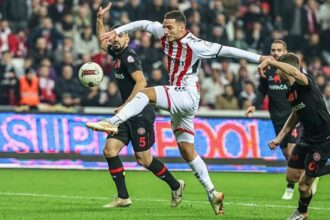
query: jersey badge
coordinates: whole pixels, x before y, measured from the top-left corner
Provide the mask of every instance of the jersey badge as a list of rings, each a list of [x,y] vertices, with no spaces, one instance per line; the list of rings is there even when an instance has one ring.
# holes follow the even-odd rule
[[[140,135],[144,135],[146,132],[145,128],[141,127],[139,129],[138,127],[137,133]]]
[[[115,69],[119,69],[121,64],[120,60],[118,59],[117,59],[113,61],[113,65]]]
[[[321,159],[321,155],[317,152],[316,151],[313,155],[313,160],[315,161],[319,161]]]
[[[127,58],[127,62],[129,63],[133,63],[135,60],[133,56],[129,55]]]

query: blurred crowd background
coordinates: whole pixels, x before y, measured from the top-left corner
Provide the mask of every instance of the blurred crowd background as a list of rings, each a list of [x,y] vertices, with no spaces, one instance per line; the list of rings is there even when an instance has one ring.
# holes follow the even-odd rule
[[[71,108],[83,106],[96,106],[115,107],[122,104],[114,76],[111,56],[99,49],[96,34],[96,14],[100,4],[105,7],[108,1],[92,0],[0,0],[0,105],[18,106],[24,110],[33,109],[49,110]],[[330,0],[215,0],[113,0],[111,12],[104,17],[106,31],[114,24],[125,24],[132,21],[144,19],[162,22],[163,16],[166,12],[175,9],[183,10],[187,18],[189,30],[198,37],[206,40],[255,52],[261,54],[269,54],[272,40],[281,39],[287,42],[289,51],[297,53],[300,58],[302,66],[314,76],[330,111]],[[243,109],[253,101],[258,83],[256,76],[256,66],[250,64],[245,60],[235,60],[222,58],[203,61],[200,77],[201,93],[201,107],[213,109]],[[134,48],[142,60],[144,73],[149,86],[168,84],[166,58],[161,48],[160,42],[146,32],[134,32],[130,37],[130,47]],[[88,61],[98,62],[104,69],[105,78],[99,88],[85,88],[79,83],[78,76],[79,66]],[[267,110],[267,98],[259,109]]]

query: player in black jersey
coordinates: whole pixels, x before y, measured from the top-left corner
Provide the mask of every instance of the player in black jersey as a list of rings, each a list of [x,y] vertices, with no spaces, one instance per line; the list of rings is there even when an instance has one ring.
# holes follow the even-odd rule
[[[171,187],[172,195],[171,206],[176,207],[181,202],[184,185],[183,180],[176,180],[163,163],[151,155],[150,149],[153,144],[155,139],[154,130],[154,125],[155,115],[153,107],[148,104],[140,114],[123,123],[119,126],[117,134],[108,136],[104,150],[104,154],[108,163],[109,171],[114,181],[117,188],[118,196],[115,200],[103,207],[107,208],[126,207],[131,205],[131,200],[128,194],[125,181],[124,167],[118,155],[121,149],[131,141],[135,152],[135,156],[139,164],[153,172],[158,177],[166,182]],[[114,63],[115,75],[122,99],[125,103],[121,106],[123,106],[141,90],[147,86],[147,84],[142,71],[141,62],[139,57],[134,50],[128,47],[129,38],[127,34],[122,34],[117,36],[112,45],[99,40],[100,48],[108,52],[114,59]],[[98,37],[104,32],[103,19],[103,15],[111,8],[111,3],[105,8],[100,7],[97,16],[97,33]],[[122,107],[117,107],[114,112],[120,111]]]
[[[256,108],[262,105],[262,102],[265,96],[268,95],[269,101],[269,111],[271,119],[276,135],[280,132],[284,125],[288,117],[291,113],[291,108],[289,103],[286,97],[288,87],[285,83],[281,82],[279,76],[276,71],[276,68],[268,68],[265,73],[265,78],[260,77],[259,84],[257,91],[256,97],[252,105],[247,108],[245,114],[246,116],[251,117],[254,112],[255,112]],[[297,129],[294,130],[286,136],[283,140],[280,145],[281,150],[287,161],[297,140]],[[281,40],[274,40],[271,46],[271,54],[276,60],[282,55],[287,53],[287,46],[285,42]],[[287,182],[286,190],[281,198],[285,200],[289,200],[293,198],[294,186],[294,182]]]
[[[300,220],[307,219],[307,212],[308,206],[312,198],[312,192],[311,187],[316,177],[330,173],[330,166],[326,165],[330,152],[330,116],[325,105],[322,95],[311,75],[300,72],[299,58],[291,53],[279,57],[278,61],[268,59],[259,65],[259,74],[263,76],[264,70],[270,67],[277,67],[281,82],[288,84],[287,98],[290,104],[292,111],[284,126],[275,139],[269,142],[270,148],[274,149],[281,143],[285,136],[295,128],[299,121],[304,128],[301,136],[294,148],[289,159],[287,174],[286,172],[287,179],[294,181],[299,179],[299,191],[300,195],[298,207],[288,219],[291,220]],[[305,171],[300,177],[301,170]]]

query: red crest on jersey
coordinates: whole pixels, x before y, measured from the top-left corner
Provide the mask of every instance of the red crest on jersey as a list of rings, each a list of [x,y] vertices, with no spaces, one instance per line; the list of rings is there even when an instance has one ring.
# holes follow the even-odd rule
[[[288,96],[288,101],[293,101],[298,98],[297,96],[297,92],[295,91],[291,92],[290,92]]]
[[[118,69],[119,68],[121,63],[119,59],[117,59],[113,61],[113,65],[115,69]]]
[[[273,79],[274,83],[280,83],[280,78],[278,74],[276,74]]]

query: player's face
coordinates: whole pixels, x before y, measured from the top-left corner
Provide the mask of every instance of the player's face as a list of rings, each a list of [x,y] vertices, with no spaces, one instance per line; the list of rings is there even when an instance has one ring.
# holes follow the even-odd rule
[[[112,44],[113,49],[118,51],[124,48],[128,45],[129,37],[128,39],[128,34],[117,34]]]
[[[283,44],[279,43],[273,43],[271,46],[271,55],[277,60],[281,55],[282,57],[282,55],[287,53],[287,50],[285,50]]]
[[[171,42],[180,39],[184,34],[185,28],[184,24],[180,22],[176,22],[176,20],[174,19],[164,19],[163,24],[164,32],[166,36],[167,40],[167,41]]]

